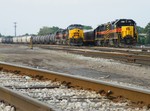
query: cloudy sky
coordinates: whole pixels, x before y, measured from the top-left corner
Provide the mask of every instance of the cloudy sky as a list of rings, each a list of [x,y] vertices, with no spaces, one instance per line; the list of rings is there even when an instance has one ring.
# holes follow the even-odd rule
[[[130,18],[136,21],[137,25],[144,27],[146,26],[149,21],[150,23],[150,0],[0,0],[0,33],[3,35],[14,35],[14,22],[17,22],[17,35],[21,35],[26,33],[33,34],[37,34],[37,33],[41,27],[46,26],[57,26],[62,28],[66,28],[68,25],[77,23],[85,25],[89,25],[93,27],[94,28],[98,26],[99,24],[106,23],[113,20],[121,18]]]

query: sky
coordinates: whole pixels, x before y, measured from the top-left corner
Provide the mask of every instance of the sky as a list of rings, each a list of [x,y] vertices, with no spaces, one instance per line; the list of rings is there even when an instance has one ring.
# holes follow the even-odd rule
[[[79,24],[93,26],[91,27],[96,28],[98,25],[119,19],[123,18],[136,20],[135,21],[138,26],[145,27],[150,21],[150,0],[0,0],[0,33],[3,35],[14,35],[14,22],[17,22],[17,35],[22,35],[27,33],[30,34],[37,34],[40,28],[44,26],[52,27],[53,26],[57,26],[61,28],[65,28],[71,24]]]

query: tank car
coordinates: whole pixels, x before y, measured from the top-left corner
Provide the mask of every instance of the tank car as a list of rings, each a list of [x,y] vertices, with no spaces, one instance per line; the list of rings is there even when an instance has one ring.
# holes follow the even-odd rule
[[[2,43],[6,43],[6,40],[4,36],[2,39]]]
[[[54,34],[50,34],[50,35],[36,36],[32,36],[32,40],[33,44],[53,44],[54,40]]]
[[[13,43],[18,43],[18,38],[17,37],[13,37]]]
[[[21,39],[21,43],[26,44],[27,42],[27,36],[22,36]]]
[[[21,43],[25,44],[29,44],[30,42],[31,36],[22,36],[21,39]]]
[[[46,43],[45,39],[47,35],[43,35],[45,36],[41,36],[40,39],[40,44],[46,44]]]
[[[29,44],[31,40],[32,36],[26,36],[26,43]]]
[[[12,37],[3,37],[1,40],[2,43],[10,44],[14,42],[13,41]]]
[[[8,43],[12,44],[13,42],[13,38],[11,37],[8,38]]]
[[[38,44],[42,43],[40,41],[41,36],[37,36],[36,39],[36,43]]]
[[[32,36],[32,40],[33,44],[36,44],[36,36]]]
[[[18,36],[17,39],[17,43],[21,44],[22,42],[22,36]]]
[[[50,34],[49,36],[50,44],[55,44],[55,34]]]

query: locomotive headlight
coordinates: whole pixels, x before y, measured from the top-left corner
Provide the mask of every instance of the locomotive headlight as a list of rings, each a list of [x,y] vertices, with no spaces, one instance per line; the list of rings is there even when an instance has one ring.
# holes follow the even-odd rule
[[[75,32],[74,35],[75,36],[79,36],[79,32]]]
[[[127,27],[126,30],[129,31],[130,31],[130,27]]]

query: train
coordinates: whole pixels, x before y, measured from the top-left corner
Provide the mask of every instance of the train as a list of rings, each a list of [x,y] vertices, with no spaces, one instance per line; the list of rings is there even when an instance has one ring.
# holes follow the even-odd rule
[[[80,46],[85,45],[107,46],[113,46],[117,47],[127,45],[136,45],[138,39],[138,35],[136,27],[136,23],[134,20],[130,19],[117,19],[117,20],[103,24],[100,25],[96,28],[94,30],[86,31],[83,29],[83,25],[79,24],[73,24],[69,25],[66,29],[61,29],[57,30],[54,34],[45,35],[41,36],[21,36],[9,38],[0,38],[0,43],[23,43],[25,44],[26,43],[41,44],[51,44],[70,45],[76,45]]]

